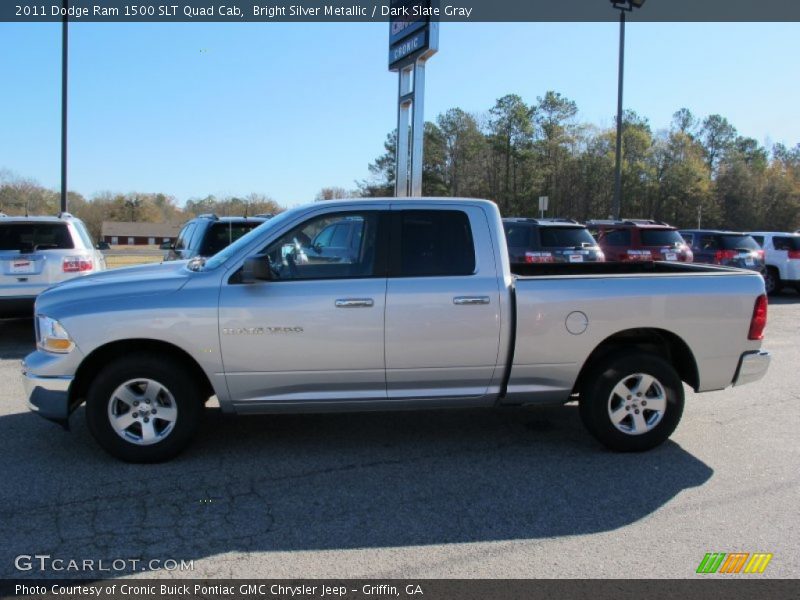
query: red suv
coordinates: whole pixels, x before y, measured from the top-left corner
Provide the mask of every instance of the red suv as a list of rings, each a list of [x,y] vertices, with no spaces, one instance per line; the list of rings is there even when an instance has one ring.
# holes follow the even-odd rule
[[[627,219],[629,220],[597,220],[588,222],[587,227],[594,236],[605,255],[607,261],[670,261],[693,262],[693,253],[676,228],[660,221]]]

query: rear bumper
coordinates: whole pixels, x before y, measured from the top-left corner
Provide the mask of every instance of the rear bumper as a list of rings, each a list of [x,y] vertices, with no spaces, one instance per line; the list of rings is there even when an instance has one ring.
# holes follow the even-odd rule
[[[754,382],[763,378],[767,371],[770,363],[771,357],[768,352],[760,351],[755,351],[742,354],[733,383],[734,386],[739,386]]]
[[[19,297],[0,297],[0,318],[7,317],[32,317],[34,304],[36,296],[21,296]]]
[[[70,414],[69,397],[69,389],[73,380],[73,377],[44,377],[35,375],[29,372],[23,363],[23,377],[30,410],[45,418],[65,425]]]

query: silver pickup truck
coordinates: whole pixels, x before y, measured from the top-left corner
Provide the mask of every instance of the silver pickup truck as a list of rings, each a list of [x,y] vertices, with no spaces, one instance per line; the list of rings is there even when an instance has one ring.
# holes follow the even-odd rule
[[[222,411],[241,414],[321,411],[513,406],[577,401],[587,429],[607,447],[620,451],[645,451],[668,439],[682,416],[685,383],[700,393],[759,380],[767,370],[770,355],[760,350],[767,310],[763,279],[758,273],[723,267],[662,263],[615,264],[601,263],[510,266],[500,213],[489,201],[441,199],[371,199],[318,203],[289,210],[271,219],[211,258],[109,271],[59,284],[40,295],[35,305],[37,350],[24,358],[23,371],[31,410],[63,424],[83,401],[89,429],[103,449],[126,461],[149,462],[168,459],[184,448],[195,433],[206,402],[216,395]]]

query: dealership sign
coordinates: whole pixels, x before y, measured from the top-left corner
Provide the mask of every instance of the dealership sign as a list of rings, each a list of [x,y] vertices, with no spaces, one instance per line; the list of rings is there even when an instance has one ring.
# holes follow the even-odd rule
[[[439,0],[393,0],[388,8],[390,21],[389,56],[389,70],[397,70],[421,58],[428,58],[436,52],[438,45],[438,22],[431,22],[431,16],[439,13],[435,5]]]

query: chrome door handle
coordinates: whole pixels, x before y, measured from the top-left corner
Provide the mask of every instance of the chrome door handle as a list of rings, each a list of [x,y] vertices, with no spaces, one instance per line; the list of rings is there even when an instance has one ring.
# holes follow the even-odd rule
[[[455,305],[485,305],[490,304],[490,298],[487,296],[461,296],[452,298]]]
[[[370,298],[350,298],[346,299],[337,299],[335,302],[335,306],[339,308],[349,308],[372,307],[374,304],[374,300]]]

